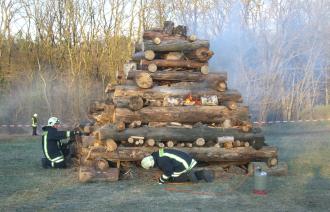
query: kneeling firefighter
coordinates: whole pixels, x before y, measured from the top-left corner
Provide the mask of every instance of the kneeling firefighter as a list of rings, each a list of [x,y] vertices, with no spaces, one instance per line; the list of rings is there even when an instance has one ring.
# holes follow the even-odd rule
[[[149,156],[145,157],[141,162],[141,166],[146,169],[153,167],[157,167],[164,172],[159,179],[159,184],[163,184],[167,182],[197,182],[200,180],[204,180],[207,182],[212,182],[214,177],[212,172],[204,170],[196,171],[192,170],[197,164],[196,160],[192,158],[189,154],[178,150],[172,149],[164,149],[160,148],[158,152],[154,152]]]
[[[80,131],[59,131],[58,129],[60,126],[60,120],[55,117],[51,117],[48,121],[48,125],[43,127],[42,145],[43,151],[45,158],[42,158],[42,168],[65,168],[68,166],[65,162],[65,158],[70,152],[68,146],[73,139],[75,135],[79,134],[80,136]],[[67,138],[70,138],[69,142],[67,143],[60,141]]]

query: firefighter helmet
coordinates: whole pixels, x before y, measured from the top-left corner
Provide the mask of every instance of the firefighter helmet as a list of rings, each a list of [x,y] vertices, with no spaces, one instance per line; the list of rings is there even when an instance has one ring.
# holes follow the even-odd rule
[[[148,156],[142,159],[141,164],[141,165],[144,169],[148,169],[154,166],[155,162],[153,156],[149,155],[151,156]]]
[[[52,117],[48,119],[48,126],[54,126],[56,124],[60,124],[60,120],[59,119],[55,117]]]

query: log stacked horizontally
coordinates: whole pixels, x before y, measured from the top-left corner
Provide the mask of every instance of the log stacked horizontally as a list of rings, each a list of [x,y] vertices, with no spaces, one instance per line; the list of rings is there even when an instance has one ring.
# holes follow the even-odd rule
[[[137,161],[159,148],[175,148],[191,153],[198,161],[209,162],[217,162],[222,165],[235,164],[246,164],[253,161],[277,161],[277,149],[273,147],[266,147],[265,139],[260,129],[252,126],[248,107],[243,104],[242,96],[238,91],[228,88],[226,72],[215,72],[209,71],[208,60],[213,56],[208,40],[200,40],[194,35],[187,35],[187,28],[183,26],[174,26],[173,22],[166,21],[163,29],[145,31],[143,35],[143,42],[137,46],[132,56],[132,61],[124,66],[125,78],[124,82],[117,85],[109,84],[106,89],[108,100],[101,102],[95,102],[91,105],[89,117],[95,122],[93,126],[88,125],[83,127],[84,132],[91,135],[82,139],[80,147],[81,163],[84,167],[93,166],[97,170],[105,168],[102,172],[102,178],[107,178],[111,181],[116,178],[112,173],[107,171],[104,160],[116,163],[118,169],[120,161]],[[98,172],[92,171],[93,176],[97,176]],[[86,169],[80,173],[85,176]]]

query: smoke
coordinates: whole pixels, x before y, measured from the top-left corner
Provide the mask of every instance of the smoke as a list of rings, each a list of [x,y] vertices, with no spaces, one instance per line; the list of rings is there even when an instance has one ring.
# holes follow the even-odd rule
[[[96,80],[89,79],[84,79],[84,77],[78,77],[74,81],[72,78],[55,75],[53,70],[48,70],[34,76],[32,80],[20,79],[14,82],[15,86],[12,86],[0,99],[0,124],[31,124],[31,118],[34,113],[38,113],[39,125],[46,125],[48,118],[52,116],[58,117],[62,122],[70,125],[87,119],[87,111],[91,101],[99,100],[103,98],[104,89],[102,84]]]
[[[215,54],[209,63],[212,71],[228,71],[229,88],[238,89],[243,95],[245,104],[249,105],[254,119],[264,120],[293,119],[299,119],[302,111],[311,110],[316,105],[325,103],[324,87],[326,82],[325,77],[329,63],[329,43],[326,37],[330,32],[329,23],[325,22],[330,19],[329,10],[330,3],[313,1],[309,2],[290,1],[281,5],[272,4],[266,1],[261,5],[245,5],[237,1],[229,11],[221,33],[209,36],[211,47]],[[259,11],[253,11],[259,7]]]

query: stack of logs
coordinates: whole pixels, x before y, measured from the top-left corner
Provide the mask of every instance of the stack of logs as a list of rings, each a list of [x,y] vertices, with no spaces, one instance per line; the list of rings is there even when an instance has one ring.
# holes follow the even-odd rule
[[[222,165],[245,165],[252,161],[267,161],[269,165],[273,166],[277,164],[277,149],[273,147],[265,147],[264,137],[259,128],[253,128],[250,120],[248,108],[242,104],[242,97],[240,93],[227,87],[227,74],[223,72],[215,72],[209,73],[208,61],[214,53],[209,49],[209,42],[205,40],[199,40],[193,35],[187,36],[187,29],[184,25],[175,27],[173,22],[168,21],[164,23],[164,28],[144,32],[142,44],[137,46],[131,62],[124,66],[124,83],[114,86],[109,84],[105,90],[111,100],[103,103],[97,102],[93,103],[90,108],[90,116],[97,123],[93,126],[84,126],[83,130],[91,135],[83,138],[80,145],[81,161],[82,165],[88,165],[100,168],[98,164],[100,159],[114,162],[123,161],[138,161],[159,148],[176,148],[188,152],[199,161],[208,162],[216,162]]]

